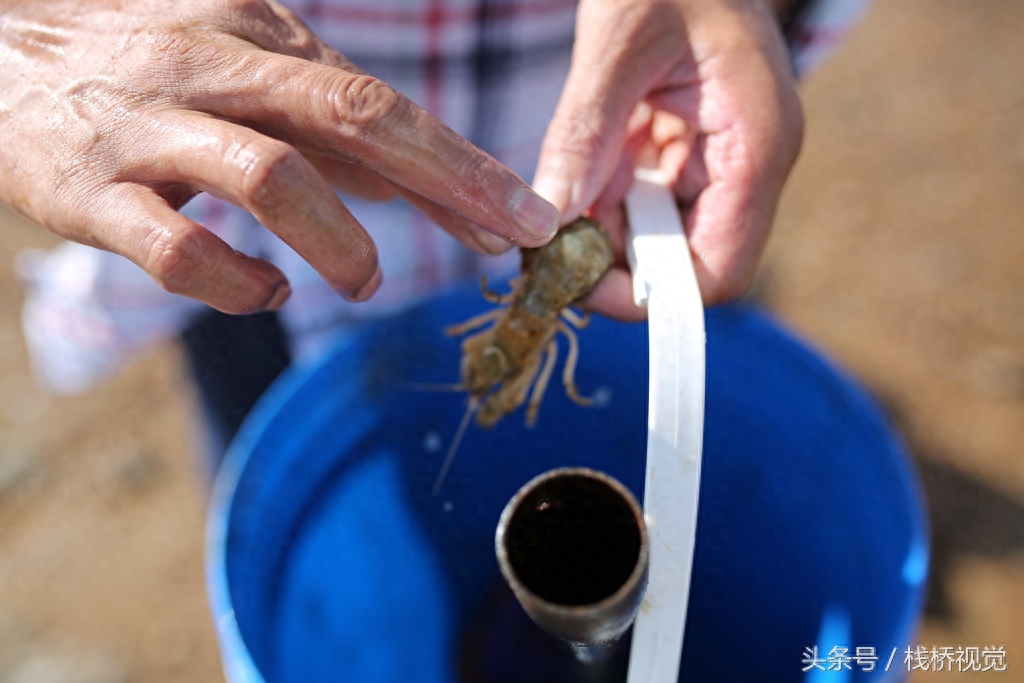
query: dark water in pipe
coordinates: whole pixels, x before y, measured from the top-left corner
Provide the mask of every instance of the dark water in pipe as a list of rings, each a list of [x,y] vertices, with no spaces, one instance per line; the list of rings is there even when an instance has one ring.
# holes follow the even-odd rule
[[[619,494],[603,482],[583,476],[568,476],[547,481],[528,495],[510,521],[505,538],[510,565],[522,584],[536,595],[552,603],[569,606],[592,604],[610,596],[624,584],[635,568],[640,552],[641,537],[633,511]]]

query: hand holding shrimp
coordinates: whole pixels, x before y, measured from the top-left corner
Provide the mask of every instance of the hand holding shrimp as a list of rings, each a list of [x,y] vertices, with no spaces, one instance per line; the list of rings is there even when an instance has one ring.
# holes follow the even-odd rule
[[[636,151],[649,144],[657,149],[656,165],[670,178],[693,253],[705,305],[736,299],[746,290],[769,231],[783,184],[796,158],[802,134],[802,114],[785,45],[772,4],[766,0],[718,1],[696,0],[583,0],[579,4],[572,64],[560,102],[545,137],[533,186],[555,205],[566,222],[588,210],[614,235],[600,207],[618,207],[632,181]],[[587,306],[612,318],[643,319],[643,310],[632,306],[630,279],[625,269],[616,268],[601,284]],[[777,0],[777,9],[791,3]]]

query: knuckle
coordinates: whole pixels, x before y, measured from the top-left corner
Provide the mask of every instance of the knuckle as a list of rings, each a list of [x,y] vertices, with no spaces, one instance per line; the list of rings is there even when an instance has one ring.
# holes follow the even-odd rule
[[[558,147],[553,151],[563,155],[588,161],[599,157],[609,145],[609,136],[599,117],[594,116],[592,110],[576,108],[562,119],[552,143]]]
[[[253,142],[242,144],[234,151],[241,169],[239,191],[244,201],[248,202],[251,208],[260,211],[267,211],[288,202],[297,181],[301,176],[304,165],[304,158],[295,148],[285,143],[268,138]]]
[[[221,13],[227,20],[229,30],[234,30],[248,36],[258,36],[261,41],[268,41],[273,49],[282,51],[287,54],[313,59],[320,55],[322,44],[295,15],[292,11],[278,4],[273,4],[263,0],[223,0],[224,8]]]
[[[365,135],[378,126],[401,115],[407,109],[409,101],[392,87],[379,79],[367,75],[347,73],[333,78],[327,89],[327,104],[331,118],[339,125],[353,128]]]
[[[195,228],[176,232],[162,227],[153,238],[146,257],[145,269],[160,286],[169,292],[177,294],[186,294],[198,278],[202,259],[204,238],[201,228]]]
[[[472,147],[460,150],[455,166],[458,170],[458,177],[463,179],[468,187],[486,187],[493,184],[493,178],[498,170],[497,165],[492,159]]]
[[[245,277],[239,280],[227,277],[233,270],[230,264],[224,261],[226,246],[199,224],[184,229],[176,230],[160,227],[153,231],[143,267],[158,285],[168,292],[198,299],[225,313],[236,315],[253,313],[264,309],[280,285],[280,274],[271,266],[246,268]]]
[[[303,31],[294,30],[289,27],[288,35],[282,39],[282,42],[289,53],[313,61],[321,59],[326,50],[322,43],[311,33]]]

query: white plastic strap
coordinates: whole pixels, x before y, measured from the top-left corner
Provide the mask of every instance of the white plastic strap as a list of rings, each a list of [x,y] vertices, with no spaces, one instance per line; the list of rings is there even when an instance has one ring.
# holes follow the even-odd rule
[[[705,355],[704,312],[689,249],[674,198],[659,170],[639,169],[626,201],[631,233],[627,249],[633,276],[634,300],[648,309],[649,350],[648,436],[644,508],[650,541],[649,585],[634,626],[627,683],[677,683],[680,664],[694,550],[704,423]]]

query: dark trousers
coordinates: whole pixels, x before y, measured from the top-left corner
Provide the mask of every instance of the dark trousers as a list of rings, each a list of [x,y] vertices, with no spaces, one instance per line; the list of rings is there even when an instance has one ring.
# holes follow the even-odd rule
[[[186,329],[182,335],[183,346],[204,419],[210,469],[215,472],[228,446],[247,415],[263,393],[292,360],[286,336],[277,313],[272,312],[243,316],[232,316],[211,310]]]

